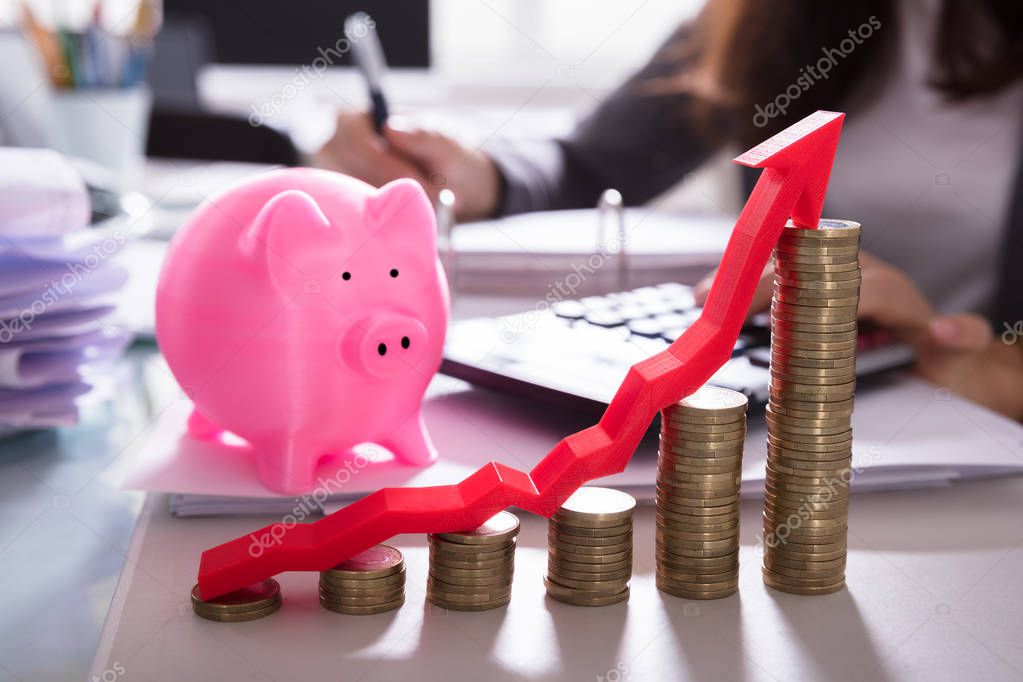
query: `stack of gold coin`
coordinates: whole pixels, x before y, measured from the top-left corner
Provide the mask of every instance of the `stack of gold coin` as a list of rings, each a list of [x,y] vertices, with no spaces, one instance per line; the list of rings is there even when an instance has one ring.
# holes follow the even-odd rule
[[[851,421],[854,391],[860,270],[858,260],[860,225],[849,221],[821,220],[818,229],[801,229],[788,224],[776,247],[772,321],[770,400],[767,410],[768,452],[764,522],[764,581],[769,587],[796,594],[827,594],[843,588],[847,543],[847,521],[852,439]]]
[[[465,611],[481,611],[505,606],[510,600],[514,566],[514,555],[519,527],[518,517],[503,510],[475,530],[429,535],[430,565],[427,586],[427,599],[433,604],[447,609]]]
[[[194,586],[191,593],[191,601],[194,613],[206,619],[219,622],[239,622],[253,620],[265,617],[277,611],[281,604],[280,585],[275,579],[269,579],[237,591],[206,601],[202,600],[199,593],[198,585]]]
[[[344,614],[365,615],[380,613],[395,609],[404,604],[404,591],[406,572],[404,559],[400,551],[388,545],[381,544],[371,548],[320,574],[319,595],[321,605],[326,609]]]
[[[635,498],[625,493],[602,487],[583,487],[576,491],[550,519],[548,537],[548,571],[545,582],[548,595],[559,601],[579,606],[600,606],[614,604],[628,599],[630,592],[629,584],[632,570],[632,519],[636,504]]]
[[[689,599],[717,599],[734,593],[738,587],[739,500],[746,421],[747,398],[740,393],[727,389],[705,386],[681,401],[662,410],[656,493],[656,584],[663,592]]]

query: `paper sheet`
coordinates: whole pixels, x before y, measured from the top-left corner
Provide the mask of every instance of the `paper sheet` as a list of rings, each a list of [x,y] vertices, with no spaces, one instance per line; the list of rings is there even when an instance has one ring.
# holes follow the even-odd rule
[[[964,477],[1023,473],[1023,427],[962,399],[949,396],[923,382],[899,373],[882,385],[866,387],[859,393],[854,418],[854,465],[860,468],[853,488],[931,486]],[[388,461],[371,463],[351,475],[344,474],[344,458],[323,461],[315,474],[318,482],[306,493],[329,493],[333,501],[352,499],[385,486],[422,486],[457,482],[490,459],[528,471],[560,438],[593,422],[561,414],[440,376],[436,378],[424,408],[425,419],[441,455],[437,463],[421,469]],[[290,500],[295,498],[275,494],[260,485],[251,453],[244,446],[191,440],[183,430],[191,404],[181,399],[170,406],[147,433],[145,445],[119,471],[125,488],[186,494],[179,502],[191,495]],[[646,439],[625,471],[600,482],[652,494],[656,465],[656,438]],[[744,491],[758,491],[766,458],[765,429],[762,420],[751,416],[743,469]],[[229,512],[239,501],[198,499],[211,512]]]

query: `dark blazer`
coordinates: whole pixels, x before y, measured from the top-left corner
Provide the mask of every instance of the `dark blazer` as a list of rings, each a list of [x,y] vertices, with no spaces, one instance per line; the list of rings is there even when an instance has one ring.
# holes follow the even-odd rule
[[[674,34],[647,65],[621,85],[563,139],[530,142],[498,141],[486,146],[504,177],[499,213],[508,214],[528,211],[593,207],[604,189],[616,188],[629,205],[640,205],[665,192],[703,164],[718,148],[703,136],[692,120],[689,94],[649,94],[650,81],[676,72],[680,64],[668,56],[666,46],[684,37],[685,27]],[[990,306],[990,318],[996,328],[1023,319],[1023,172],[1018,164],[1014,181],[996,297]],[[743,167],[743,184],[748,195],[760,172]]]

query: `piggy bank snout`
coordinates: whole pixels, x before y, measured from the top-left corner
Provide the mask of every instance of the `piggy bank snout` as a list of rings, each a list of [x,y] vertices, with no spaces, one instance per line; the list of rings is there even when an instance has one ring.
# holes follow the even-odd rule
[[[420,320],[410,316],[394,313],[379,313],[363,319],[352,328],[342,341],[342,355],[346,361],[363,371],[381,378],[399,375],[413,368],[419,361],[425,352],[429,335],[426,328]]]

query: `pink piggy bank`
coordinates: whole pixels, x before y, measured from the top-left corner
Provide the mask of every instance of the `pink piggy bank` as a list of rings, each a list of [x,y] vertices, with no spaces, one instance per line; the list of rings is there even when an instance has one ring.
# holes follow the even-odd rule
[[[343,454],[359,443],[376,443],[389,449],[399,461],[422,466],[437,456],[421,417],[420,406],[426,387],[439,368],[449,309],[446,280],[437,257],[434,212],[421,187],[412,180],[397,180],[379,189],[342,174],[310,169],[287,169],[269,172],[235,186],[198,209],[173,240],[160,276],[156,308],[157,341],[172,371],[194,404],[188,427],[193,437],[212,438],[228,431],[246,440],[255,452],[260,480],[270,489],[293,494],[310,488],[318,461],[326,455]]]

